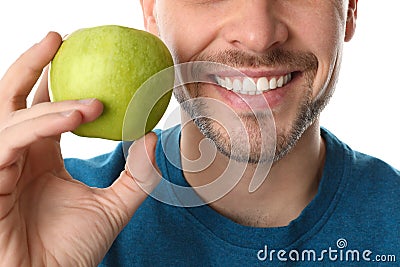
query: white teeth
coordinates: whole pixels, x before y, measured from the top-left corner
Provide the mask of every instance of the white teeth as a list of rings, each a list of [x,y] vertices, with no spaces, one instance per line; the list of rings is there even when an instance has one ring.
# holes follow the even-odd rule
[[[278,79],[277,83],[277,87],[282,87],[283,85],[283,76],[282,76]]]
[[[227,77],[226,79],[225,77],[225,88],[229,90],[232,90],[233,89],[233,85],[231,79]]]
[[[226,87],[225,80],[219,77],[216,77],[217,83],[223,87]]]
[[[269,83],[267,79],[268,78],[263,77],[259,79],[258,78],[257,85],[257,89],[260,91],[264,91],[269,90]]]
[[[233,90],[234,92],[238,92],[242,91],[242,84],[240,80],[236,79],[235,79],[233,83]]]
[[[277,87],[277,83],[276,78],[272,78],[269,83],[269,86],[271,90],[278,88]]]
[[[258,78],[255,83],[255,79],[249,77],[239,78],[230,78],[228,77],[222,78],[218,76],[215,76],[215,79],[218,85],[228,90],[232,90],[235,92],[242,94],[255,95],[260,94],[269,90],[273,90],[284,86],[291,81],[292,77],[290,73],[279,77],[274,77],[269,80],[265,77]]]
[[[253,80],[253,79],[246,77],[243,81],[243,89],[242,91],[248,94],[253,94],[253,96],[256,92],[257,88],[256,89],[256,85]]]

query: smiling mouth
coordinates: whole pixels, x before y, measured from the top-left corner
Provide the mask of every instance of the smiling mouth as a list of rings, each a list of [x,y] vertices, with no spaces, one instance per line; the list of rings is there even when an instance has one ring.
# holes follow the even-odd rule
[[[214,79],[217,84],[221,87],[229,91],[235,92],[239,94],[248,95],[259,95],[268,91],[277,89],[282,87],[289,83],[292,80],[294,73],[289,73],[284,75],[270,78],[264,77],[253,78],[249,77],[226,77],[214,75]]]

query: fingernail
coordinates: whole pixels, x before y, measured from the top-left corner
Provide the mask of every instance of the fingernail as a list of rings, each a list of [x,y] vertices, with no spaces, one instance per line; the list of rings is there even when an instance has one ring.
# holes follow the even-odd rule
[[[78,100],[78,103],[86,105],[88,105],[92,104],[95,99],[96,98],[91,98],[89,99],[84,99]]]
[[[70,115],[76,111],[77,110],[70,110],[68,111],[60,112],[60,115],[66,117],[72,116]]]

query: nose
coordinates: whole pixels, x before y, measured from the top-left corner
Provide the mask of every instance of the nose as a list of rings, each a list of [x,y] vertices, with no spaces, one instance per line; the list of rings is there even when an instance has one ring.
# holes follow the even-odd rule
[[[222,30],[223,38],[233,46],[238,49],[257,54],[263,53],[270,49],[286,42],[288,38],[288,30],[286,25],[283,20],[281,20],[278,8],[274,1],[268,0],[245,0],[241,1],[236,1],[237,5],[232,5],[224,20],[224,24]]]

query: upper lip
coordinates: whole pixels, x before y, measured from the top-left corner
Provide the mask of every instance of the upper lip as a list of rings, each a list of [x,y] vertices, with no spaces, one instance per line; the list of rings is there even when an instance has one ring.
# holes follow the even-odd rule
[[[249,77],[254,78],[267,77],[278,77],[283,76],[296,71],[297,70],[285,70],[281,69],[271,70],[266,70],[246,69],[237,69],[237,71],[233,70],[216,70],[216,71],[212,73],[220,77]]]

